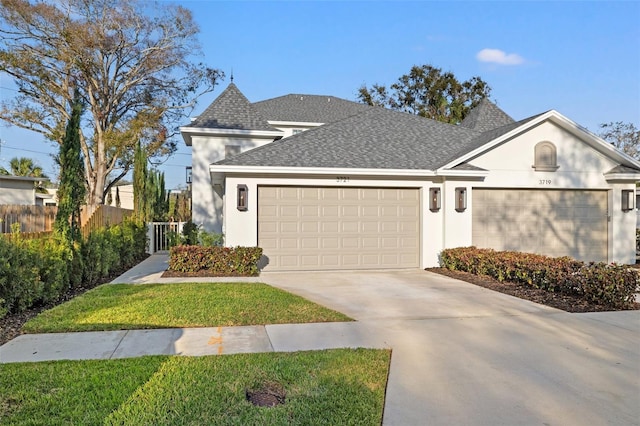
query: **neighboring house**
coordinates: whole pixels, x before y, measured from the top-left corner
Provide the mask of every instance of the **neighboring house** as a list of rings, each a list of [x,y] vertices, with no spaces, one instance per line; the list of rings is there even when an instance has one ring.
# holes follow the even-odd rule
[[[46,190],[49,191],[45,194],[37,193],[35,195],[35,205],[40,206],[57,206],[57,197],[56,199],[57,190],[53,193],[48,192],[51,190]]]
[[[111,206],[116,206],[116,192],[118,192],[120,200],[120,208],[132,210],[134,209],[133,192],[133,184],[122,185],[114,186],[110,188],[111,197],[112,199]],[[105,198],[105,204],[106,202],[106,196]]]
[[[36,184],[44,179],[40,178],[6,175],[0,175],[0,205],[37,205]]]
[[[408,114],[325,96],[291,95],[251,104],[233,83],[191,124],[180,129],[187,145],[192,146],[193,221],[211,231],[224,232],[226,246],[261,246],[268,261],[267,270],[319,270],[389,268],[420,268],[436,266],[441,249],[470,245],[559,256],[567,255],[581,260],[634,263],[636,215],[634,209],[635,182],[640,180],[640,163],[562,115],[552,110],[517,122],[486,99],[458,125],[451,125]]]

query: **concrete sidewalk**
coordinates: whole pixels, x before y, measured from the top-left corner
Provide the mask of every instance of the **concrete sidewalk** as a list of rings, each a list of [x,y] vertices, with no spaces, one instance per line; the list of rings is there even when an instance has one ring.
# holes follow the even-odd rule
[[[384,425],[567,425],[640,425],[640,311],[572,314],[494,292],[449,278],[418,270],[323,273],[265,273],[250,281],[260,281],[294,293],[355,318],[356,322],[186,329],[141,330],[20,336],[0,348],[0,362],[37,361],[58,359],[121,358],[157,354],[190,356],[256,352],[311,350],[348,347],[389,348],[393,350],[384,409]],[[155,255],[116,279],[114,283],[164,283],[190,281],[224,281],[219,278],[180,279],[160,277],[167,266],[167,256]],[[243,278],[232,278],[225,281],[249,281]]]
[[[0,363],[31,362],[62,360],[111,359],[137,357],[151,355],[173,355],[196,356],[269,352],[287,352],[351,347],[388,348],[385,342],[363,324],[355,322],[345,323],[291,324],[227,327],[131,330],[96,332],[58,333],[22,335],[0,347]]]

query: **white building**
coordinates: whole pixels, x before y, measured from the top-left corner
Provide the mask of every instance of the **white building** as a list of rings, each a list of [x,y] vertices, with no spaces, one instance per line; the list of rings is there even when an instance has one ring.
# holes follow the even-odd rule
[[[422,268],[438,265],[438,253],[446,247],[473,246],[541,253],[552,256],[568,255],[581,260],[634,263],[636,215],[634,208],[635,183],[640,179],[640,163],[554,110],[516,121],[486,99],[457,126],[328,96],[290,95],[251,104],[233,83],[191,125],[180,128],[185,142],[192,147],[193,221],[211,231],[224,232],[226,245],[261,246],[268,261],[267,270],[322,270],[384,268]]]

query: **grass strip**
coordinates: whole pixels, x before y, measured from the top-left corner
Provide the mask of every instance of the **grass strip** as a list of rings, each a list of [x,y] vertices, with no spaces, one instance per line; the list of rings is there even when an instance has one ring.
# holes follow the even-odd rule
[[[293,323],[352,321],[349,317],[311,302],[303,298],[261,283],[175,283],[138,285],[126,284],[107,284],[97,287],[74,299],[41,314],[24,325],[23,331],[27,333],[39,333],[163,328],[229,326]]]
[[[45,362],[41,363],[0,365],[3,381],[0,391],[0,424],[48,425],[53,424],[81,424],[226,425],[323,425],[328,424],[381,425],[390,354],[389,350],[357,349],[336,349],[332,350],[289,353],[244,354],[202,357],[148,357],[122,360]],[[286,393],[285,403],[274,407],[256,407],[245,399],[246,389],[254,389],[265,383],[279,383]]]

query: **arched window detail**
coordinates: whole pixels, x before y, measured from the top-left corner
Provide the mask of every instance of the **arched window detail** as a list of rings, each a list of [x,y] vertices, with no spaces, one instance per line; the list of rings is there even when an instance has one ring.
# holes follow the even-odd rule
[[[553,143],[546,141],[536,144],[534,151],[534,164],[532,167],[537,171],[543,171],[547,172],[552,171],[556,171],[559,167],[557,164],[557,153],[555,145]]]

